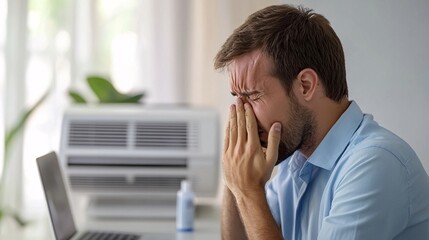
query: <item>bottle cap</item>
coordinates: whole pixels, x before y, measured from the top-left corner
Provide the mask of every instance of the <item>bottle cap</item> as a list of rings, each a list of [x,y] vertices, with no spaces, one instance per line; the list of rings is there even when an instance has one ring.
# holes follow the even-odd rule
[[[185,192],[189,192],[193,190],[191,190],[191,185],[189,181],[187,180],[182,180],[181,183],[181,191]]]

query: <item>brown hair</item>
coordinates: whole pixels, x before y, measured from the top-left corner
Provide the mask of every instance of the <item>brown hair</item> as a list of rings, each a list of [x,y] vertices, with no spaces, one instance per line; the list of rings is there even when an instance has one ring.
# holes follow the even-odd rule
[[[344,55],[341,43],[338,37],[330,25],[329,21],[321,15],[313,12],[313,10],[301,7],[295,7],[288,5],[277,5],[267,7],[252,14],[248,18],[244,23],[235,30],[222,46],[216,56],[214,65],[215,69],[225,68],[234,58],[250,52],[254,50],[259,49],[269,57],[273,63],[274,67],[274,75],[282,81],[288,93],[290,93],[291,86],[298,73],[305,68],[311,68],[317,73],[325,89],[326,95],[333,100],[337,102],[348,95]]]

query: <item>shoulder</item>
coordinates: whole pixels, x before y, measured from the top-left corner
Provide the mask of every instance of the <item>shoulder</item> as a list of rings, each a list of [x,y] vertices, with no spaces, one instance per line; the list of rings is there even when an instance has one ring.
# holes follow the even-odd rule
[[[407,168],[410,163],[420,162],[414,150],[405,141],[395,134],[377,124],[373,119],[371,115],[365,115],[360,127],[358,129],[353,136],[348,147],[345,152],[345,157],[349,157],[357,161],[364,161],[370,158],[375,159],[382,159],[391,161],[395,161]]]
[[[405,186],[416,175],[421,175],[422,180],[428,177],[416,154],[410,146],[406,142],[396,135],[388,130],[380,126],[373,120],[371,115],[365,115],[364,119],[359,127],[352,137],[349,144],[338,161],[333,172],[338,184],[346,177],[357,176],[365,176],[365,178],[355,183],[366,183],[365,179],[375,181],[379,181],[380,187],[401,180]],[[397,181],[390,181],[393,177]]]
[[[332,174],[334,189],[338,190],[344,187],[361,189],[364,193],[365,191],[382,192],[393,198],[396,193],[405,198],[425,192],[425,198],[429,200],[429,179],[418,157],[411,147],[403,140],[393,133],[377,124],[370,115],[366,115],[361,125],[352,137],[348,146],[338,161]],[[412,202],[412,199],[407,200]]]

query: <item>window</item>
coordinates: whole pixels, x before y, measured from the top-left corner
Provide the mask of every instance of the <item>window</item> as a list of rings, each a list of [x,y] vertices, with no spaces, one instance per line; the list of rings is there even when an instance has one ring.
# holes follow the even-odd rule
[[[39,179],[35,158],[52,150],[59,150],[61,122],[63,112],[70,103],[67,93],[69,88],[76,88],[85,94],[90,95],[88,87],[85,82],[85,77],[89,74],[98,74],[109,76],[116,87],[123,92],[134,91],[142,86],[139,76],[141,67],[139,56],[141,52],[139,34],[140,9],[141,1],[135,0],[113,1],[103,0],[83,1],[61,0],[28,0],[28,48],[26,80],[26,106],[32,106],[47,90],[51,88],[50,96],[32,116],[26,127],[24,141],[23,187],[24,213],[26,218],[36,217],[46,213],[43,193]]]
[[[61,123],[63,111],[71,104],[67,92],[71,88],[80,91],[91,101],[91,94],[85,80],[88,74],[98,74],[110,77],[120,92],[141,91],[150,86],[157,85],[159,95],[156,100],[170,99],[170,103],[184,94],[179,94],[186,86],[180,79],[185,79],[183,66],[186,62],[184,44],[186,38],[177,39],[187,27],[183,27],[186,17],[186,4],[175,2],[129,0],[118,1],[100,0],[28,0],[28,9],[22,5],[18,12],[25,17],[23,11],[27,11],[27,30],[26,40],[25,71],[25,82],[22,87],[15,88],[14,96],[22,96],[27,107],[31,107],[49,90],[49,96],[33,114],[25,126],[23,148],[23,183],[24,217],[33,218],[46,213],[43,193],[38,174],[35,158],[52,150],[59,150]],[[14,3],[13,0],[0,0],[0,92],[5,93],[5,69],[6,59],[4,43],[6,31],[7,3]],[[0,109],[0,114],[4,116],[4,105]],[[4,132],[3,116],[0,131]],[[160,73],[157,77],[153,73]]]
[[[115,1],[103,0],[95,1],[77,1],[74,16],[75,21],[74,50],[75,58],[74,81],[74,85],[84,91],[87,87],[83,81],[88,74],[100,74],[111,78],[114,85],[122,92],[136,91],[142,89],[142,82],[140,79],[144,66],[141,62],[141,57],[144,47],[140,47],[142,42],[139,32],[141,28],[139,24],[145,16],[141,13],[142,1],[134,0]]]
[[[100,0],[95,3],[99,4],[95,6],[96,15],[93,23],[96,27],[93,35],[95,42],[94,62],[96,65],[94,70],[99,70],[102,72],[110,73],[113,83],[117,86],[120,91],[128,92],[134,89],[138,83],[138,74],[137,70],[139,66],[139,51],[138,47],[139,39],[138,33],[139,21],[138,13],[140,9],[140,1],[133,0],[119,1]]]
[[[64,107],[67,103],[66,92],[70,84],[70,26],[71,6],[72,0],[28,0],[27,31],[27,66],[25,84],[25,93],[26,100],[25,105],[28,107],[32,106],[50,89],[49,97],[44,102],[33,114],[27,123],[24,138],[23,169],[23,201],[25,217],[36,216],[45,213],[44,204],[44,198],[38,174],[35,158],[53,149],[57,149],[58,145],[61,115]]]

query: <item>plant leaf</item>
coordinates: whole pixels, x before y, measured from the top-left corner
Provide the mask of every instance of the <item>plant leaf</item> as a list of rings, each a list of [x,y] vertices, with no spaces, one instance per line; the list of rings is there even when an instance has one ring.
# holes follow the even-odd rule
[[[100,103],[138,103],[145,93],[131,94],[123,94],[118,91],[113,85],[110,80],[107,79],[100,76],[88,76],[87,79],[88,84],[94,93],[97,97]]]
[[[100,103],[112,103],[117,102],[122,99],[122,94],[117,91],[110,81],[102,77],[98,76],[87,76],[87,81],[90,87],[99,100]]]
[[[87,102],[83,96],[77,92],[72,90],[69,90],[68,92],[69,96],[73,99],[74,103],[87,103]]]
[[[4,169],[6,165],[8,160],[8,159],[7,155],[11,144],[16,135],[23,129],[27,120],[31,115],[45,100],[48,96],[50,92],[49,88],[40,99],[29,109],[24,112],[19,119],[19,120],[16,124],[16,125],[6,132],[5,137],[5,148]]]
[[[144,95],[142,92],[141,94],[131,95],[125,95],[123,99],[119,102],[122,103],[138,103],[139,101]]]
[[[31,223],[31,221],[26,220],[20,216],[20,214],[16,211],[11,211],[10,209],[4,208],[0,208],[0,223],[3,218],[10,217],[16,221],[21,227],[25,227],[27,225]]]
[[[23,227],[29,224],[30,222],[23,219],[18,213],[14,212],[12,213],[11,214],[11,215],[16,222],[22,227]]]
[[[1,176],[0,181],[0,191],[3,191],[4,186],[5,174],[8,167],[10,148],[12,143],[15,138],[23,129],[28,119],[32,114],[45,100],[49,95],[52,85],[37,102],[31,107],[27,110],[23,112],[18,121],[11,129],[6,131],[5,135],[4,150],[4,156],[3,167]],[[11,213],[11,215],[16,222],[20,224],[20,226],[25,226],[27,223],[16,213]],[[9,214],[4,208],[2,209],[3,206],[0,206],[0,220]]]

